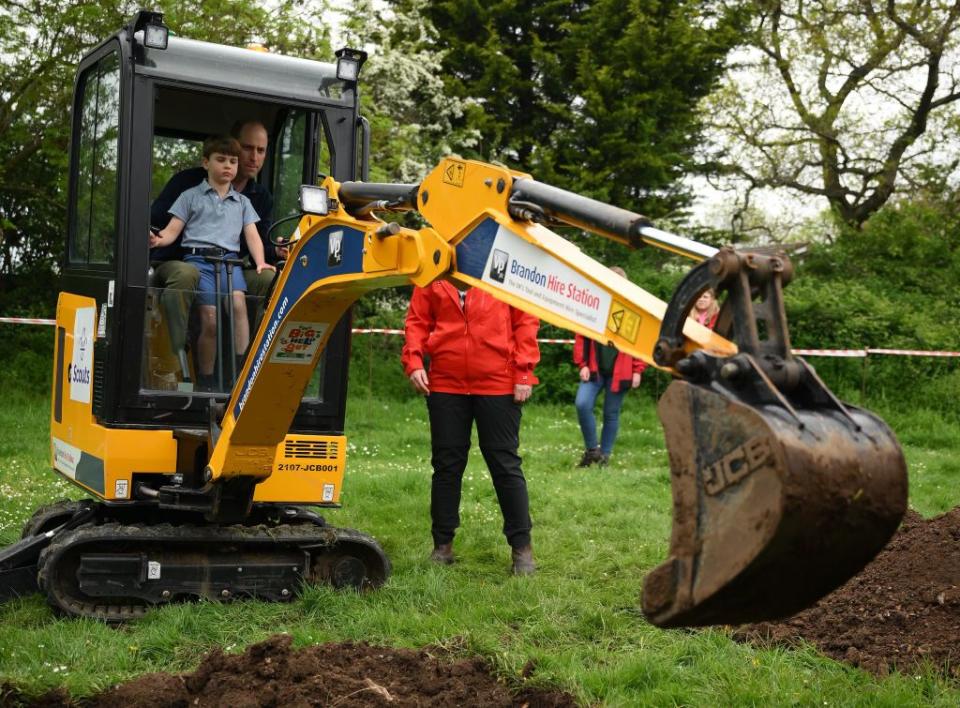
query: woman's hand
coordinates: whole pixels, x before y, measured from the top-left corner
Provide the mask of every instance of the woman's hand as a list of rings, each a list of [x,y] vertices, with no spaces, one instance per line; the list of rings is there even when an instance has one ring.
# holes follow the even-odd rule
[[[428,374],[423,368],[414,370],[410,375],[409,379],[417,392],[425,396],[430,394]]]

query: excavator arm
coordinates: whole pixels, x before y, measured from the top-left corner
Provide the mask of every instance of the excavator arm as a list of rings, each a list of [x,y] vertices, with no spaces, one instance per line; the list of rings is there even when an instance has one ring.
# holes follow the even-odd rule
[[[333,327],[359,297],[372,290],[411,283],[424,286],[442,277],[478,289],[552,324],[605,343],[672,373],[675,378],[658,405],[670,458],[673,499],[673,529],[668,559],[644,579],[643,610],[659,627],[734,623],[786,616],[812,603],[861,569],[888,542],[906,507],[906,466],[891,430],[875,415],[839,402],[804,361],[791,355],[781,292],[792,269],[784,255],[713,248],[657,230],[642,216],[540,183],[524,174],[481,162],[446,159],[418,185],[323,182],[325,199],[302,218],[291,239],[291,256],[277,279],[268,307],[227,407],[211,425],[211,455],[204,473],[211,521],[231,521],[249,512],[254,486],[270,475],[276,447],[288,432],[302,394]],[[612,272],[548,228],[555,224],[576,226],[632,246],[651,245],[699,261],[667,304]],[[698,295],[710,286],[727,295],[718,334],[686,317]],[[429,225],[415,230],[381,219],[379,215],[416,210]],[[161,504],[177,505],[181,491],[161,490]]]

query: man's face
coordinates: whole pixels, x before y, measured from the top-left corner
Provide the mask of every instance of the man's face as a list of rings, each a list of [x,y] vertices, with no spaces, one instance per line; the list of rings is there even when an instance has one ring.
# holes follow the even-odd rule
[[[244,126],[238,139],[241,146],[241,154],[239,168],[239,177],[249,179],[255,179],[262,167],[265,159],[268,140],[267,132],[261,124],[252,123]]]

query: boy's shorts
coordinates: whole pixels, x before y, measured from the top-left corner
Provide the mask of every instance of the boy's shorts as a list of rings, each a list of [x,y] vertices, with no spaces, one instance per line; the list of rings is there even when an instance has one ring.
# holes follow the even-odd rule
[[[191,263],[197,267],[200,275],[197,300],[200,305],[215,306],[216,296],[216,287],[215,264],[206,260],[202,255],[184,255],[184,261]],[[232,266],[233,270],[232,279],[232,291],[246,292],[247,288],[241,268],[237,266]],[[220,295],[227,295],[227,282],[226,271],[228,266],[224,264],[220,266]],[[224,258],[237,259],[238,253],[225,253]]]

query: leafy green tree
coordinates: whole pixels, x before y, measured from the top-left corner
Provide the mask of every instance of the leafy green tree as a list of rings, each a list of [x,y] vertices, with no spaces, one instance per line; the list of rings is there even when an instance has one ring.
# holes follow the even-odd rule
[[[623,206],[660,215],[686,202],[677,180],[691,165],[690,157],[699,139],[698,101],[708,93],[723,70],[725,55],[737,43],[747,15],[738,5],[710,0],[683,0],[669,4],[647,0],[583,0],[579,2],[502,0],[484,4],[469,0],[430,0],[427,13],[438,29],[437,46],[445,50],[444,63],[448,91],[471,102],[465,119],[480,131],[481,140],[472,154],[530,171],[540,179]]]
[[[346,44],[370,47],[370,56],[361,73],[362,111],[371,123],[370,173],[373,181],[418,182],[445,155],[459,152],[476,144],[480,132],[462,123],[467,102],[445,91],[442,66],[443,52],[437,48],[437,32],[423,11],[427,0],[409,0],[393,8],[388,18],[382,18],[375,9],[373,0],[356,0],[347,12],[343,32]]]
[[[721,89],[710,98],[705,109],[715,130],[714,158],[726,173],[744,181],[749,189],[782,188],[801,194],[825,199],[841,221],[858,229],[905,184],[913,188],[919,168],[945,161],[939,147],[955,103],[960,97],[960,71],[958,62],[960,3],[937,0],[898,1],[856,0],[765,0],[756,3],[757,13],[746,39],[753,51],[740,53]]]
[[[63,248],[66,206],[66,186],[70,129],[69,118],[76,65],[88,50],[121,27],[137,11],[137,4],[121,0],[57,2],[46,0],[0,0],[0,53],[3,57],[0,73],[0,251],[0,280],[9,290],[15,271],[22,275],[52,272]],[[331,58],[326,23],[322,21],[323,4],[315,3],[306,8],[294,0],[282,0],[268,8],[239,0],[170,0],[154,3],[173,32],[194,38],[242,46],[255,37],[277,52]],[[43,312],[51,311],[51,302],[37,301]],[[44,288],[48,300],[55,296],[55,289]],[[28,302],[29,293],[20,298]]]

